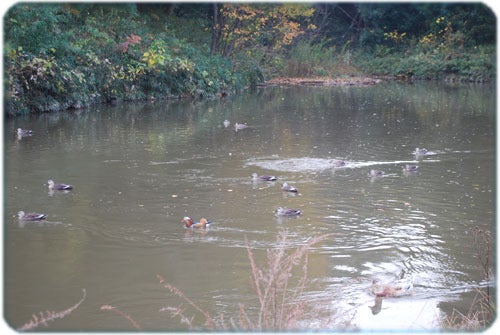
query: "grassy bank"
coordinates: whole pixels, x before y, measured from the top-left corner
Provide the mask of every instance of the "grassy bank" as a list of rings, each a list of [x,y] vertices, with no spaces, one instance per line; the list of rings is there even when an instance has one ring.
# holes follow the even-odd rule
[[[314,44],[304,41],[297,44],[284,59],[276,74],[285,77],[326,77],[377,76],[392,77],[398,79],[425,80],[438,80],[483,83],[494,81],[496,72],[496,48],[492,46],[477,46],[468,48],[452,45],[445,47],[437,41],[435,46],[414,45],[403,49],[379,46],[369,51],[358,49],[327,47],[320,43]]]
[[[120,100],[131,101],[225,96],[276,77],[308,77],[339,78],[380,75],[400,78],[486,82],[494,80],[496,72],[496,47],[488,42],[477,43],[465,33],[458,19],[439,17],[412,37],[397,30],[386,32],[366,27],[350,40],[339,44],[339,35],[328,36],[333,29],[320,28],[319,6],[316,12],[306,5],[294,7],[263,5],[259,6],[219,7],[219,15],[223,15],[228,31],[219,30],[219,36],[214,39],[214,13],[210,4],[158,4],[28,3],[20,3],[13,6],[4,16],[4,109],[7,116],[30,113],[60,111]],[[213,40],[219,40],[219,52],[215,52]],[[467,9],[459,9],[453,13],[464,13]],[[410,9],[398,8],[400,14]]]
[[[259,76],[260,71],[245,59],[241,59],[236,68],[230,59],[210,54],[207,44],[210,39],[206,18],[185,18],[181,20],[167,14],[158,15],[152,12],[139,12],[135,6],[97,5],[82,4],[69,6],[62,4],[17,4],[5,15],[5,26],[6,40],[4,56],[5,72],[4,83],[5,91],[4,110],[9,115],[62,110],[85,107],[91,104],[120,100],[138,100],[209,96],[233,92],[253,83]]]

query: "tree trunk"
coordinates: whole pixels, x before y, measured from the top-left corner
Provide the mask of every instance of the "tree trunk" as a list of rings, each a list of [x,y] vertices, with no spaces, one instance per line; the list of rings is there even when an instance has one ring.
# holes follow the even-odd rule
[[[212,37],[210,51],[210,53],[212,56],[216,54],[217,50],[217,45],[219,44],[220,28],[218,13],[218,6],[215,2],[212,6],[213,6]]]

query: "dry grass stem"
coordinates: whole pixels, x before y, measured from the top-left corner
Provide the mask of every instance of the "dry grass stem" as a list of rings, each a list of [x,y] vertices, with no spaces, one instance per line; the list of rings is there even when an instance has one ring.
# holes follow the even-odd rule
[[[313,245],[318,243],[331,235],[328,234],[311,238],[303,245],[297,248],[289,254],[285,252],[293,246],[287,240],[287,232],[283,231],[278,235],[276,248],[267,250],[267,264],[261,267],[257,266],[254,254],[247,240],[246,242],[248,255],[252,272],[252,287],[258,297],[260,304],[259,312],[255,328],[258,330],[281,330],[294,329],[297,325],[298,321],[303,317],[307,304],[302,298],[308,277],[308,252]],[[300,266],[301,274],[292,284],[294,269]]]
[[[495,300],[489,284],[486,288],[477,288],[475,297],[468,310],[465,314],[455,309],[452,313],[443,319],[443,327],[446,329],[456,330],[475,331],[480,329],[484,329],[493,322],[496,311]],[[483,270],[483,274],[487,280],[493,280],[493,274],[491,258],[492,254],[492,235],[490,231],[478,229],[475,229],[473,233],[474,235],[474,247]]]
[[[465,331],[475,331],[486,328],[493,320],[495,309],[486,293],[482,290],[478,289],[477,294],[469,309],[465,314],[455,309],[453,311],[451,315],[445,317],[443,321],[443,325],[445,329]]]
[[[50,311],[39,312],[38,315],[34,314],[32,315],[32,319],[17,329],[19,331],[25,331],[32,330],[36,328],[41,325],[47,326],[49,322],[53,321],[56,319],[60,319],[65,317],[70,314],[80,306],[86,298],[86,291],[87,290],[83,289],[83,297],[74,305],[60,312]]]
[[[304,322],[304,317],[307,310],[319,306],[311,306],[310,302],[303,298],[308,276],[308,254],[311,247],[332,235],[328,234],[310,238],[302,245],[296,248],[296,243],[287,241],[287,232],[283,231],[278,235],[275,247],[267,250],[265,264],[257,265],[255,254],[249,243],[246,239],[247,250],[251,271],[250,284],[258,299],[258,306],[256,315],[250,315],[243,304],[239,304],[239,320],[230,319],[230,326],[235,330],[253,331],[272,330],[281,331],[295,329],[300,322]],[[205,317],[205,325],[208,329],[217,330],[229,330],[223,315],[216,319],[197,305],[181,291],[175,287],[165,282],[164,278],[158,274],[159,282],[172,293],[180,298]],[[181,322],[185,323],[192,329],[194,320],[186,317],[181,307],[170,307],[161,309],[170,312],[172,316],[181,317]]]
[[[134,328],[135,328],[139,331],[141,331],[141,328],[139,324],[129,315],[125,313],[113,306],[109,305],[102,305],[100,309],[103,310],[108,310],[112,311],[118,315],[123,317],[129,321],[130,321]]]
[[[161,275],[157,275],[157,277],[160,283],[172,293],[176,295],[186,302],[203,315],[205,316],[205,322],[206,326],[212,329],[216,329],[217,327],[217,322],[211,317],[209,313],[201,308],[185,295],[182,291],[170,284],[166,283],[165,284],[165,280]],[[183,314],[179,314],[177,315],[181,315]]]

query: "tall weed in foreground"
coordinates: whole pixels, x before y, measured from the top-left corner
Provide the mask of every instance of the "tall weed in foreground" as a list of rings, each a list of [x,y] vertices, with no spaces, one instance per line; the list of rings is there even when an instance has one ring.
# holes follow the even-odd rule
[[[74,305],[64,310],[59,312],[47,310],[48,311],[39,312],[38,315],[33,313],[31,320],[16,329],[19,331],[31,331],[37,328],[41,325],[47,326],[49,322],[66,317],[79,307],[83,302],[86,298],[86,291],[87,290],[83,289],[83,297]]]
[[[304,290],[306,286],[308,277],[308,252],[312,246],[326,239],[330,234],[312,237],[302,245],[291,251],[292,242],[288,242],[286,231],[279,233],[275,247],[267,250],[265,263],[261,265],[257,264],[256,258],[250,244],[246,241],[248,256],[250,262],[251,272],[250,280],[252,288],[260,304],[249,313],[243,304],[239,304],[237,319],[231,317],[228,321],[223,315],[213,316],[201,308],[181,291],[172,285],[166,282],[162,276],[158,275],[159,282],[173,294],[177,296],[195,310],[205,317],[204,328],[211,330],[267,331],[272,330],[279,331],[296,329],[304,324],[309,317],[311,311],[316,308],[319,312],[320,306],[313,306],[311,302],[304,298]],[[160,310],[170,312],[172,317],[179,317],[181,322],[191,329],[195,328],[194,316],[188,316],[186,309],[181,305],[177,307],[165,307]]]
[[[464,312],[454,309],[452,313],[444,318],[442,322],[444,329],[467,331],[475,331],[483,329],[491,325],[496,314],[496,308],[493,290],[487,282],[486,288],[476,288],[476,295],[468,310]],[[487,230],[475,229],[473,232],[474,239],[473,244],[483,271],[484,278],[488,281],[494,281],[492,259],[493,253],[492,236],[491,232]]]
[[[469,309],[463,313],[456,309],[454,309],[452,313],[444,318],[442,322],[443,328],[444,329],[459,331],[476,331],[485,329],[492,324],[496,309],[494,303],[485,290],[481,289],[476,289],[476,295]]]

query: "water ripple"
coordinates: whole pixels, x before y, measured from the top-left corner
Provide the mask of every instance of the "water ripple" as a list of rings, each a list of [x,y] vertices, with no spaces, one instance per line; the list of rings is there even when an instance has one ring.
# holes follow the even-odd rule
[[[249,159],[245,162],[245,166],[256,166],[263,169],[284,172],[316,172],[331,169],[350,169],[381,165],[412,164],[420,163],[420,161],[414,160],[375,161],[345,161],[345,165],[341,167],[336,166],[335,162],[339,159],[312,158],[310,157],[300,157],[298,158],[277,159],[261,158],[255,158]],[[439,162],[439,160],[427,160],[424,162]]]

